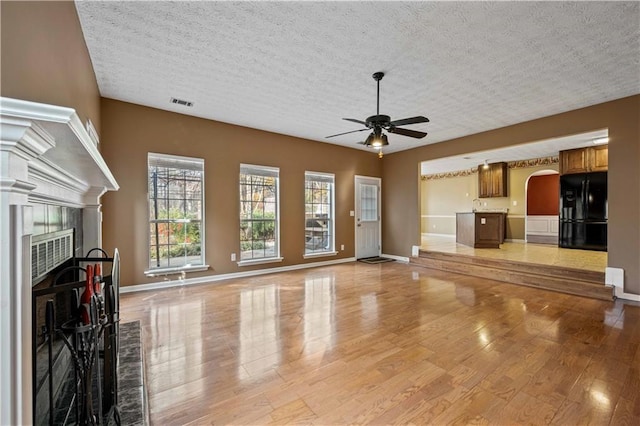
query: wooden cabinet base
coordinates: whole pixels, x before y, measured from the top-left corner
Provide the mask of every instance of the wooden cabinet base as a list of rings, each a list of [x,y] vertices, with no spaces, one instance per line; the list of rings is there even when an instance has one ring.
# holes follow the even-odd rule
[[[456,242],[475,248],[499,248],[500,244],[504,242],[505,220],[505,213],[483,212],[456,213]]]

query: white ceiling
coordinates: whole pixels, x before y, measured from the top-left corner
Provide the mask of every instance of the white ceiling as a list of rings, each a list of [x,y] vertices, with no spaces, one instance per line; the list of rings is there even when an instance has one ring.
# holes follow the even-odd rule
[[[406,127],[430,133],[426,138],[418,140],[391,134],[387,153],[455,138],[640,93],[640,2],[600,2],[182,2],[82,1],[75,2],[102,96],[143,105],[284,134],[366,150],[356,143],[366,138],[366,131],[325,140],[327,135],[359,129],[357,124],[341,120],[345,117],[363,120],[376,112],[376,86],[371,74],[379,70],[387,73],[381,83],[380,112],[397,119],[419,115],[427,116],[432,122]],[[191,108],[169,103],[172,97],[194,102]]]

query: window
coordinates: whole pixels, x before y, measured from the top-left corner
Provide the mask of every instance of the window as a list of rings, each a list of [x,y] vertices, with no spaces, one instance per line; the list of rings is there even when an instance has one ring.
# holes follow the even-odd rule
[[[247,263],[254,260],[261,261],[281,261],[279,250],[279,193],[278,186],[279,168],[240,164],[240,175],[240,261]]]
[[[334,252],[334,175],[321,173],[309,172],[305,172],[305,255]]]
[[[146,273],[151,274],[163,271],[194,269],[206,269],[204,262],[204,230],[203,226],[204,192],[204,160],[195,158],[182,157],[160,154],[148,153],[149,231],[149,269]]]

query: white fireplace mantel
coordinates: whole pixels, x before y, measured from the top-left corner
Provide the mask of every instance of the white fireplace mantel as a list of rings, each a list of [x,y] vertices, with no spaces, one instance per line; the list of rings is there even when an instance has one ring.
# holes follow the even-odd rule
[[[97,144],[83,125],[74,109],[0,97],[0,343],[0,424],[31,424],[33,404],[32,392],[31,277],[30,245],[33,226],[31,203],[40,203],[83,208],[83,247],[100,247],[102,220],[100,198],[106,191],[118,190],[119,186],[97,148]]]

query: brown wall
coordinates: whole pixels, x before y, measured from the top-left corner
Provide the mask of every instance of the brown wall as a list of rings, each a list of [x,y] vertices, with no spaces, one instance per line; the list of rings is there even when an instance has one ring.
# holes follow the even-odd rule
[[[212,269],[207,272],[188,276],[229,273],[345,258],[354,256],[354,222],[349,212],[354,209],[354,175],[381,177],[381,161],[373,153],[256,130],[188,116],[108,99],[102,99],[102,154],[121,187],[119,191],[107,193],[103,198],[103,246],[110,252],[117,246],[123,258],[121,276],[123,286],[158,281],[158,278],[148,279],[142,273],[148,266],[147,152],[153,152],[205,158],[205,192],[206,260]],[[250,267],[240,267],[229,259],[232,252],[239,254],[239,163],[280,167],[281,254],[284,258],[283,263],[265,264]],[[304,171],[335,173],[336,182],[336,248],[345,247],[338,255],[304,260]]]
[[[70,1],[52,1],[25,2],[1,1],[0,6],[1,52],[2,56],[1,69],[0,92],[1,96],[74,108],[84,124],[90,118],[98,132],[100,131],[100,94],[74,3]]]
[[[503,147],[602,129],[609,129],[609,168],[608,179],[609,189],[608,266],[625,269],[625,291],[640,295],[640,191],[640,94],[625,98],[465,137],[388,155],[383,158],[383,253],[404,256],[410,256],[411,246],[420,244],[420,214],[419,165],[421,161]]]
[[[529,180],[527,191],[527,215],[559,215],[559,174],[551,174],[549,175],[532,176]]]

